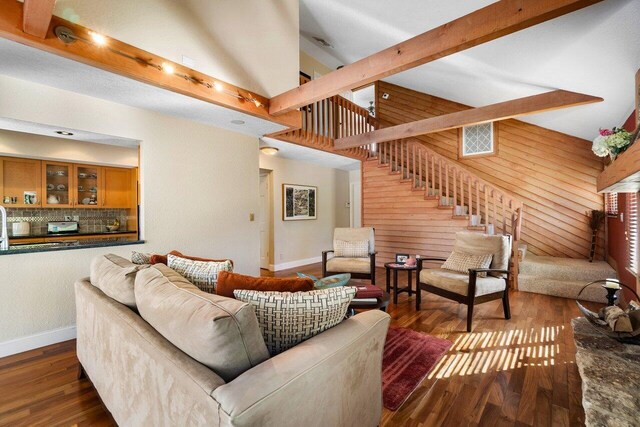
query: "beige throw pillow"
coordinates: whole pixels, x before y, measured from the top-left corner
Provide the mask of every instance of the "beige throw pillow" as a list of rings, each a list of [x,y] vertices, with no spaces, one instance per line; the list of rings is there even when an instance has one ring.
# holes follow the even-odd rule
[[[233,265],[231,261],[227,260],[219,262],[215,261],[198,261],[180,257],[170,254],[168,256],[168,267],[174,270],[186,278],[204,292],[215,293],[215,288],[217,283],[219,271],[233,271]]]
[[[344,318],[349,305],[356,294],[356,287],[340,287],[315,291],[290,293],[248,290],[235,290],[234,295],[237,300],[246,302],[254,307],[263,337],[270,354],[274,356],[340,323]]]
[[[454,250],[442,266],[440,268],[467,274],[469,273],[469,269],[484,268],[488,268],[490,267],[493,255],[492,254],[480,255],[476,255]],[[479,273],[476,277],[486,277],[486,273]]]
[[[359,258],[365,258],[369,256],[368,250],[369,246],[369,242],[366,240],[354,241],[334,240],[334,254],[336,257]]]

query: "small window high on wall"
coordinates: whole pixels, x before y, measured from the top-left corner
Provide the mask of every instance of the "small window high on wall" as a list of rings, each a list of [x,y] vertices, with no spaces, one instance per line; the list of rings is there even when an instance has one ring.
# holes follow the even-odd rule
[[[467,158],[494,155],[497,153],[497,136],[495,130],[494,122],[463,127],[460,132],[460,139],[459,158]]]
[[[638,193],[628,193],[626,212],[627,218],[627,238],[629,246],[629,268],[634,274],[638,275],[638,199]]]
[[[605,212],[607,216],[617,217],[619,212],[618,211],[618,193],[606,193],[605,205]]]

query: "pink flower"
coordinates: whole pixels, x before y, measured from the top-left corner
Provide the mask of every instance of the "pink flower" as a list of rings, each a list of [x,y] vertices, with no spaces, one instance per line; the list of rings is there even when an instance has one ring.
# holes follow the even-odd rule
[[[603,136],[608,136],[613,135],[613,131],[612,130],[600,128],[599,131],[600,135]]]

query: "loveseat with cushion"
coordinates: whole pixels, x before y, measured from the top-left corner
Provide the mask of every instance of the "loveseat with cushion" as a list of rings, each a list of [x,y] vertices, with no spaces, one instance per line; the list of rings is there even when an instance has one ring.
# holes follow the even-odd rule
[[[270,356],[261,337],[253,308],[247,304],[227,297],[204,293],[164,265],[139,266],[112,255],[97,258],[91,266],[91,278],[80,279],[75,285],[77,316],[77,355],[82,367],[117,423],[123,426],[362,426],[379,425],[382,408],[381,381],[382,354],[390,316],[376,309],[353,316],[334,327],[275,356]]]

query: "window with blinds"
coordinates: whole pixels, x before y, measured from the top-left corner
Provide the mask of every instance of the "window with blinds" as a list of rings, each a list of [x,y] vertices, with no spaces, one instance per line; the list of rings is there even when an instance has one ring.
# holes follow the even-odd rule
[[[606,203],[606,209],[605,211],[608,216],[618,216],[618,194],[616,193],[608,193],[607,192],[605,201]]]
[[[627,237],[629,245],[629,268],[634,274],[638,274],[638,193],[629,193],[627,200]]]

